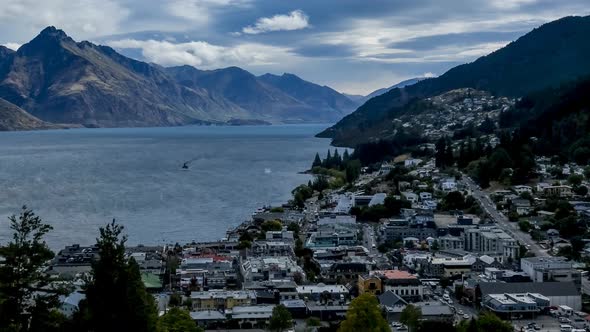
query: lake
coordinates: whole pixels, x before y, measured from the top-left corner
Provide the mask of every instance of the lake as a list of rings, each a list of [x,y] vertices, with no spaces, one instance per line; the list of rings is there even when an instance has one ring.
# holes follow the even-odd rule
[[[114,218],[125,227],[130,244],[158,244],[173,242],[207,241],[221,239],[227,229],[249,218],[259,206],[286,202],[291,196],[291,189],[311,179],[308,175],[297,173],[308,169],[316,152],[325,155],[329,146],[329,140],[312,137],[328,125],[285,125],[281,126],[258,126],[218,127],[198,126],[163,128],[83,129],[0,133],[0,241],[4,242],[10,235],[8,216],[18,214],[23,203],[33,209],[46,222],[55,228],[46,238],[53,250],[72,243],[93,244],[98,234],[98,228]],[[183,163],[190,161],[188,170],[182,170]]]

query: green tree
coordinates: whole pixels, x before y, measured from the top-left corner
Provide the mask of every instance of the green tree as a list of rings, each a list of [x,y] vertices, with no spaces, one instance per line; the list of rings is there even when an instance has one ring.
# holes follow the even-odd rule
[[[432,243],[431,247],[430,245],[430,250],[433,251],[438,251],[440,247],[439,244],[438,240],[435,239]]]
[[[361,171],[361,164],[359,160],[351,160],[346,163],[345,170],[346,181],[349,183],[353,183],[360,175]]]
[[[171,307],[177,307],[182,305],[182,295],[178,293],[174,293],[170,295],[168,305]]]
[[[478,318],[477,322],[478,330],[481,331],[507,332],[513,332],[514,329],[511,324],[507,322],[502,320],[497,316],[492,313],[482,313]]]
[[[278,332],[284,331],[292,326],[293,320],[291,314],[285,306],[280,304],[273,308],[272,315],[270,319],[269,326],[270,330]]]
[[[321,321],[319,318],[315,317],[309,317],[306,321],[306,325],[309,327],[317,327],[321,326]],[[346,154],[346,151],[345,152]]]
[[[415,331],[417,328],[422,315],[421,309],[411,304],[408,304],[402,311],[400,317],[400,322],[406,325],[410,332]]]
[[[322,162],[320,157],[318,153],[316,153],[314,160],[312,164],[312,168],[316,167],[320,167],[322,166]]]
[[[263,222],[261,226],[262,231],[266,232],[269,231],[281,231],[283,227],[283,226],[280,220],[268,220],[264,222]]]
[[[532,226],[532,225],[529,221],[525,220],[520,220],[522,221],[519,221],[518,225],[521,231],[527,233],[531,230]]]
[[[199,332],[203,330],[196,326],[195,321],[191,317],[188,311],[177,307],[173,307],[166,314],[159,319],[159,332]]]
[[[344,321],[340,324],[339,332],[390,332],[391,330],[387,322],[381,313],[377,299],[374,295],[366,293],[368,294],[363,294],[356,298],[351,302]]]
[[[575,174],[571,174],[568,178],[568,183],[569,183],[573,186],[580,186],[583,180],[583,176],[581,175]]]
[[[123,226],[116,224],[114,220],[105,227],[100,227],[100,236],[97,240],[99,259],[92,264],[92,278],[86,287],[86,302],[83,306],[88,318],[88,329],[99,332],[114,331],[119,330],[123,327],[132,326],[134,331],[146,332],[151,331],[156,331],[157,326],[157,313],[153,297],[147,293],[141,278],[138,266],[134,259],[126,259],[125,254],[125,248],[126,236],[122,236]]]
[[[465,199],[462,193],[458,191],[454,191],[449,193],[443,198],[442,203],[442,209],[445,210],[459,210],[464,208],[465,206]]]
[[[29,331],[34,326],[39,327],[52,323],[44,319],[52,316],[52,311],[59,305],[58,296],[66,292],[62,289],[56,289],[50,286],[49,276],[43,272],[43,268],[54,255],[47,245],[43,238],[52,229],[51,225],[46,224],[24,205],[19,216],[12,215],[9,219],[10,223],[10,228],[13,232],[11,241],[0,248],[0,255],[3,259],[0,269],[0,331]],[[48,289],[48,292],[38,292],[39,289]]]

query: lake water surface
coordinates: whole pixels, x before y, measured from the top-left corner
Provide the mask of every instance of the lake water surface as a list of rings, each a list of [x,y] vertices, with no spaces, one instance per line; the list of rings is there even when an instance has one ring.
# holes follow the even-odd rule
[[[327,125],[288,125],[282,126],[205,127],[199,126],[166,128],[86,129],[0,133],[0,241],[5,241],[10,235],[7,217],[18,212],[24,203],[55,228],[48,236],[49,245],[55,249],[71,243],[93,244],[98,232],[98,227],[115,218],[124,225],[131,244],[160,244],[164,242],[180,242],[216,240],[224,236],[226,230],[248,218],[255,209],[263,205],[282,203],[289,199],[292,188],[308,181],[309,177],[298,173],[308,168],[316,152],[325,153],[329,147],[329,140],[314,138]],[[181,170],[182,163],[191,159],[189,170]]]

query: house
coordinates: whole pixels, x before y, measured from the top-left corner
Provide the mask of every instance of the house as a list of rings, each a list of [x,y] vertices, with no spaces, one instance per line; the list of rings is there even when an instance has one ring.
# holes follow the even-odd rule
[[[516,185],[511,188],[519,195],[526,192],[527,193],[532,193],[532,188],[531,186],[521,185]]]
[[[531,204],[529,200],[525,199],[515,199],[513,200],[512,201],[512,208],[519,216],[528,215],[532,210]]]
[[[386,291],[386,292],[379,296],[378,295],[378,299],[380,304],[384,309],[387,314],[387,321],[394,321],[393,317],[390,317],[390,313],[394,315],[400,312],[408,303],[402,298],[394,293],[390,291]]]
[[[456,191],[457,189],[457,184],[454,178],[447,178],[445,179],[444,179],[440,182],[440,186],[441,190],[445,192],[449,192]]]
[[[503,264],[495,258],[487,255],[483,255],[481,256],[476,258],[475,262],[472,265],[472,271],[475,272],[484,272],[486,268],[494,268],[501,269],[503,266]]]
[[[424,201],[428,200],[432,200],[432,193],[428,192],[420,192],[419,197],[420,197],[420,201],[424,202]]]
[[[76,291],[72,293],[67,296],[61,296],[60,299],[61,305],[59,309],[60,313],[69,318],[71,318],[75,312],[77,312],[79,308],[79,304],[81,300],[85,299],[85,294]]]
[[[418,200],[418,195],[412,192],[401,192],[401,196],[406,200],[412,203],[416,203]]]
[[[404,162],[404,166],[406,167],[410,167],[417,166],[422,163],[422,160],[420,159],[406,159]]]
[[[558,238],[560,234],[558,230],[554,229],[549,229],[546,231],[547,237],[547,238],[551,239]]]

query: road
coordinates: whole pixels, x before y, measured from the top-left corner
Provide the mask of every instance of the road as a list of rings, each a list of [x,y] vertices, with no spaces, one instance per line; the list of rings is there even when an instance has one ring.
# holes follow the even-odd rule
[[[544,250],[534,241],[532,239],[528,233],[523,232],[518,228],[518,224],[515,222],[510,222],[504,215],[497,211],[495,205],[487,194],[481,190],[477,184],[470,178],[464,175],[463,177],[464,183],[468,186],[472,193],[473,197],[477,199],[482,207],[491,218],[498,226],[511,235],[521,244],[527,246],[528,250],[538,257],[545,257],[550,255]]]
[[[376,248],[377,245],[375,237],[375,230],[371,225],[367,224],[366,224],[362,226],[363,228],[363,246],[369,250],[370,254],[377,254],[378,252]]]

